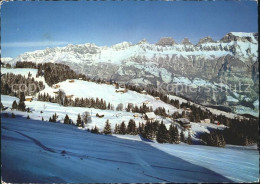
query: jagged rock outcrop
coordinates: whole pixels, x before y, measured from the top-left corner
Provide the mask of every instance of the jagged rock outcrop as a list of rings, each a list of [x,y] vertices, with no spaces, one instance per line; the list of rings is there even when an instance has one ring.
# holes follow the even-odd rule
[[[205,43],[216,43],[216,41],[215,41],[209,36],[206,37],[201,39],[200,39],[198,43],[196,44],[199,45]]]
[[[161,38],[156,44],[156,45],[167,46],[173,46],[175,44],[175,40],[174,42],[173,38],[169,37],[163,37],[165,38]]]
[[[192,44],[189,40],[188,38],[184,38],[182,42],[183,45],[192,45]]]

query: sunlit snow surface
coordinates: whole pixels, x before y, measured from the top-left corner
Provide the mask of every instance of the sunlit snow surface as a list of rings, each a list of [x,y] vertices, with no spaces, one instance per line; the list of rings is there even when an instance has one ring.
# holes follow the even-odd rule
[[[259,160],[258,152],[255,148],[243,147],[227,146],[227,148],[219,148],[204,146],[191,146],[184,144],[177,145],[161,144],[143,141],[139,136],[135,140],[133,135],[130,141],[129,136],[118,138],[113,136],[97,135],[78,129],[74,126],[30,120],[17,116],[15,119],[2,117],[1,130],[1,143],[2,180],[6,182],[48,182],[46,183],[89,182],[95,183],[102,182],[206,182],[248,182],[257,181],[259,172],[258,170]]]

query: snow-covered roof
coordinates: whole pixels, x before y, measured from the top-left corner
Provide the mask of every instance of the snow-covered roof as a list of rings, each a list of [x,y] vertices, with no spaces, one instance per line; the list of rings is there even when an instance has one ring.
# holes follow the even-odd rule
[[[180,118],[178,119],[177,120],[177,121],[182,123],[183,124],[190,124],[190,121],[188,119],[184,118]]]
[[[148,119],[152,119],[156,118],[156,116],[154,112],[148,112],[144,114],[146,115]]]
[[[26,96],[25,98],[27,99],[28,98],[33,98],[33,96]]]

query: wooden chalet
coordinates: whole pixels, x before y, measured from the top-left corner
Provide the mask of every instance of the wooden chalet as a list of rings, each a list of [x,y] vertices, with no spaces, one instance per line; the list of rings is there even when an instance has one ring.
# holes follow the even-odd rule
[[[144,119],[148,121],[152,121],[156,119],[156,116],[154,112],[148,112],[144,114]]]
[[[69,80],[70,83],[74,83],[76,81],[72,80]]]
[[[144,89],[142,92],[141,90],[141,94],[143,94],[147,95],[147,93]]]
[[[96,117],[103,118],[104,116],[104,114],[100,114],[98,113],[97,112]]]
[[[200,123],[209,123],[207,124],[211,123],[211,120],[210,119],[203,119],[205,120],[200,120]]]
[[[176,122],[180,124],[184,129],[190,129],[191,127],[190,121],[188,119],[184,118],[178,118],[180,119],[176,119]]]
[[[54,87],[52,88],[56,89],[60,88],[60,85],[56,84],[52,86]]]
[[[156,100],[160,100],[160,97],[155,97]]]
[[[116,89],[115,92],[120,93],[126,93],[126,88],[122,88],[120,89]]]
[[[134,118],[138,118],[139,116],[140,115],[136,113],[132,116],[134,116]]]
[[[31,96],[26,96],[25,99],[25,101],[27,101],[31,102],[33,99],[33,97]]]
[[[72,99],[74,95],[66,95],[66,98],[71,99]]]
[[[146,105],[150,103],[151,102],[147,100],[143,102],[143,105]]]

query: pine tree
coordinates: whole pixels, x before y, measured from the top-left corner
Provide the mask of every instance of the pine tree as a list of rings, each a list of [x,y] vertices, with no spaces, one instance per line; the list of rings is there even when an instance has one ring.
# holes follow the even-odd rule
[[[159,127],[159,129],[157,135],[157,142],[160,143],[168,143],[170,139],[170,137],[167,129],[163,122],[164,121],[162,121]]]
[[[14,113],[12,113],[11,116],[13,118],[15,118],[16,117]]]
[[[28,114],[27,119],[30,119],[29,115]]]
[[[174,139],[176,144],[179,144],[180,140],[179,132],[177,126],[173,127],[175,128],[175,138]]]
[[[151,123],[148,121],[145,125],[143,134],[142,135],[143,137],[149,139],[153,139],[154,137],[154,133],[152,123]]]
[[[18,105],[18,110],[23,111],[25,111],[26,107],[24,101],[20,101]]]
[[[1,110],[5,109],[4,108],[3,104],[2,103],[1,101]]]
[[[115,125],[114,134],[119,134],[119,126],[117,124]]]
[[[53,122],[52,118],[50,116],[49,121],[49,122]]]
[[[42,116],[42,121],[44,121],[44,118]]]
[[[77,126],[80,127],[84,128],[83,127],[84,125],[83,124],[79,113],[78,115],[77,122]]]
[[[192,143],[192,139],[189,131],[188,134],[187,142],[190,146]]]
[[[68,115],[66,114],[65,118],[64,119],[64,124],[70,124],[70,120]]]
[[[17,100],[13,101],[12,108],[13,109],[17,109],[18,106],[16,101]]]
[[[185,141],[184,134],[183,130],[181,130],[180,137],[180,141],[183,142]]]
[[[105,124],[104,131],[103,130],[104,134],[108,135],[111,134],[112,134],[110,122],[109,124],[109,120],[107,120]]]
[[[52,118],[52,122],[56,122],[58,117],[56,113],[54,114],[53,114]]]
[[[120,126],[119,133],[120,134],[124,134],[122,135],[126,134],[126,126],[124,122],[125,121],[123,121]]]
[[[130,119],[127,127],[127,133],[129,134],[136,135],[137,133],[135,121],[132,119]]]
[[[176,130],[174,126],[171,124],[169,128],[170,142],[171,143],[175,143],[176,142],[175,137],[176,139],[176,134],[175,130]]]
[[[139,135],[143,135],[144,131],[144,124],[139,122],[138,133]]]
[[[99,132],[99,130],[96,126],[95,124],[95,127],[91,129],[91,133],[95,133],[98,134]]]

